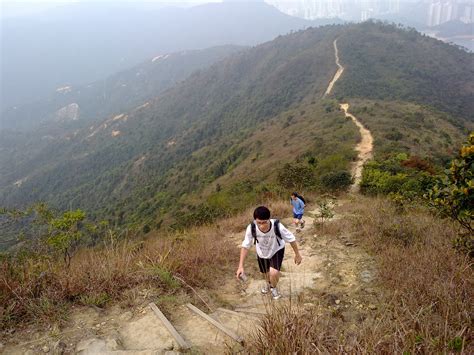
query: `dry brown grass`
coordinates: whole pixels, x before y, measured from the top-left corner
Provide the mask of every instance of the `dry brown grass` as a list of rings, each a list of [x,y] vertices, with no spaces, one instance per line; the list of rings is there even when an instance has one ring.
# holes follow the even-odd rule
[[[379,345],[394,351],[409,350],[413,352],[443,352],[463,349],[469,353],[473,352],[471,320],[473,312],[472,301],[474,297],[474,276],[472,260],[462,254],[457,253],[452,247],[452,241],[458,232],[455,227],[449,220],[440,220],[421,209],[412,209],[405,213],[398,212],[396,208],[385,200],[379,199],[360,204],[357,213],[360,217],[354,220],[354,230],[358,232],[359,240],[371,250],[376,257],[382,286],[392,293],[382,325],[386,334],[382,334],[379,329],[368,330],[371,336],[384,335],[384,341]]]
[[[299,302],[291,303],[273,306],[268,309],[267,316],[261,321],[260,326],[255,332],[247,349],[250,353],[263,354],[306,354],[315,353],[318,351],[329,351],[321,345],[318,337],[316,336],[324,325],[322,319],[314,312],[303,308]]]
[[[402,214],[386,200],[359,197],[345,212],[356,216],[336,223],[344,224],[344,228],[335,228],[331,233],[349,233],[375,257],[378,271],[378,290],[380,302],[375,310],[355,327],[341,319],[335,311],[306,309],[300,305],[286,305],[271,312],[262,322],[261,328],[247,346],[250,353],[379,353],[383,354],[402,353],[406,354],[425,353],[474,353],[472,322],[474,291],[474,275],[471,260],[455,252],[450,243],[456,234],[456,229],[449,221],[437,219],[420,208],[413,208]]]
[[[74,304],[92,305],[102,307],[110,301],[127,297],[125,291],[140,287],[155,288],[162,295],[173,294],[194,287],[213,287],[218,281],[220,276],[230,272],[228,261],[234,259],[237,266],[238,258],[234,244],[222,236],[216,228],[203,227],[194,229],[182,234],[165,235],[144,241],[122,241],[91,249],[83,249],[74,257],[68,270],[61,261],[45,258],[33,258],[4,260],[0,264],[0,318],[1,330],[16,327],[32,322],[43,323],[57,322],[65,319],[69,307]]]
[[[33,322],[41,324],[45,323],[60,322],[66,319],[70,306],[74,304],[91,305],[101,307],[114,300],[121,300],[123,304],[132,305],[136,288],[148,288],[153,289],[162,296],[171,295],[185,291],[193,294],[192,288],[211,288],[219,284],[222,277],[232,275],[238,263],[239,253],[234,240],[226,237],[231,233],[243,232],[247,224],[252,220],[254,206],[234,217],[217,221],[214,226],[195,227],[181,233],[164,234],[150,233],[154,236],[143,241],[132,240],[116,241],[112,238],[100,247],[82,249],[75,255],[69,268],[66,268],[63,262],[52,257],[31,255],[26,257],[0,260],[0,330],[17,327]],[[279,202],[262,201],[262,204],[268,205],[276,217],[288,215],[289,205]]]

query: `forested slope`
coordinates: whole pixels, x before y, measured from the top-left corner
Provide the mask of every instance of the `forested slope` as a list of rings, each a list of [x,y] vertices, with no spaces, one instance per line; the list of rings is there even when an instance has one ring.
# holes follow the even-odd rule
[[[335,100],[321,98],[335,70],[333,41],[337,38],[345,71],[335,88],[335,98],[354,99],[362,97],[390,101],[397,99],[404,103],[400,115],[393,113],[400,130],[418,125],[429,135],[445,126],[450,145],[439,152],[444,155],[458,145],[470,114],[473,74],[467,67],[462,74],[459,68],[468,64],[472,55],[413,32],[384,24],[365,23],[360,25],[328,26],[296,32],[233,55],[205,70],[201,70],[156,98],[95,125],[48,145],[36,159],[36,168],[32,169],[27,161],[16,166],[2,182],[0,197],[6,206],[23,206],[42,199],[58,208],[81,207],[95,215],[120,223],[150,221],[158,225],[179,211],[181,221],[211,217],[216,213],[237,207],[238,199],[255,198],[261,193],[272,193],[298,187],[317,189],[325,174],[347,172],[351,160],[355,158],[354,146],[358,138],[357,130],[343,117]],[[297,176],[303,175],[307,179],[294,186],[287,185],[280,175],[291,170]],[[417,142],[421,152],[429,152],[434,141],[424,139]],[[424,106],[421,116],[411,112],[407,100]],[[382,129],[374,139],[383,140],[387,132]],[[390,104],[390,110],[397,110],[396,105]],[[411,149],[411,140],[405,147]]]

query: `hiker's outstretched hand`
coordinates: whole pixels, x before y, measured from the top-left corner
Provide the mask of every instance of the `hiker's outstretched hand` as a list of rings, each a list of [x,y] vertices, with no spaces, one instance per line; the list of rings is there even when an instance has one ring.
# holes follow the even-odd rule
[[[239,279],[240,275],[244,273],[244,271],[243,267],[239,267],[236,272],[236,278]]]
[[[296,254],[295,255],[294,261],[296,265],[297,265],[301,264],[302,260],[302,258],[300,254],[298,253]]]

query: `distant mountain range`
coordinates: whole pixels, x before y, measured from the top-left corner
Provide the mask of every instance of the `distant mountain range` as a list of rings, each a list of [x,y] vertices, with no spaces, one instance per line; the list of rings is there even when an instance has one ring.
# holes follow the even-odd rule
[[[39,100],[47,93],[63,87],[80,85],[100,79],[137,64],[148,58],[179,51],[231,44],[238,45],[253,45],[270,40],[279,35],[303,28],[338,21],[334,20],[309,21],[285,15],[264,2],[216,3],[189,8],[157,7],[150,3],[117,4],[82,2],[50,9],[38,15],[3,19],[2,24],[2,51],[0,112],[8,108]]]
[[[339,112],[336,99],[354,103],[370,124],[377,128],[375,139],[376,147],[392,136],[393,125],[377,125],[377,113],[383,115],[386,104],[391,113],[383,120],[396,122],[396,129],[417,132],[415,137],[407,134],[390,146],[393,151],[416,151],[433,156],[450,154],[473,122],[474,69],[470,65],[473,55],[414,31],[370,22],[356,25],[336,25],[296,32],[252,48],[243,50],[191,75],[153,99],[131,109],[117,112],[98,123],[78,129],[71,134],[54,139],[43,137],[42,144],[18,134],[5,135],[0,141],[1,156],[0,199],[5,206],[24,206],[41,199],[60,209],[82,207],[97,218],[106,218],[115,223],[171,223],[212,215],[217,211],[229,211],[261,191],[273,191],[280,173],[285,174],[285,162],[316,168],[318,179],[326,173],[348,169],[355,153],[353,148],[358,136],[357,129]],[[336,70],[333,42],[336,38],[345,72],[336,85],[332,97],[323,99],[323,93]],[[14,143],[23,139],[21,146]]]
[[[124,70],[102,80],[76,86],[70,85],[57,89],[42,99],[35,102],[16,106],[3,111],[0,131],[36,131],[40,126],[47,136],[48,127],[56,132],[59,127],[77,129],[104,119],[108,116],[113,115],[140,105],[187,77],[196,70],[202,69],[244,48],[244,47],[228,45],[201,50],[194,50],[163,54],[152,58],[130,69]]]
[[[446,22],[436,26],[430,28],[433,30],[438,31],[437,36],[446,38],[457,36],[470,36],[474,39],[474,23],[464,23],[457,20]]]

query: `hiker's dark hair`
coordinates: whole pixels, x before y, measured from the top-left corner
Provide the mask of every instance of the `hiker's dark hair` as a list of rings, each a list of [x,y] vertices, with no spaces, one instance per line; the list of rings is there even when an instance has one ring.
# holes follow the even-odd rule
[[[258,206],[254,211],[253,215],[254,219],[266,220],[270,219],[270,215],[271,215],[270,211],[267,207],[263,206]]]
[[[298,197],[298,193],[296,192],[294,192],[290,195],[293,196]]]

